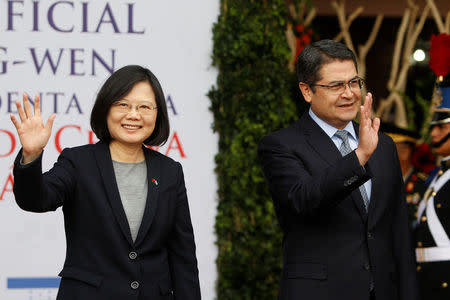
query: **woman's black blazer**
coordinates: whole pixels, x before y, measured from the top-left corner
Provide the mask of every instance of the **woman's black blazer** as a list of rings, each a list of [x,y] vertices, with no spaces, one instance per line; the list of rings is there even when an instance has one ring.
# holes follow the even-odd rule
[[[62,206],[64,218],[67,247],[66,257],[63,270],[58,274],[62,277],[57,300],[76,299],[84,300],[173,299],[200,299],[200,293],[195,245],[182,168],[180,164],[153,150],[143,147],[147,166],[148,194],[142,222],[135,243],[133,241],[116,182],[108,144],[100,142],[93,145],[87,145],[63,150],[53,168],[43,174],[41,165],[42,155],[34,161],[25,165],[19,164],[23,153],[19,152],[14,165],[14,192],[16,201],[21,208],[28,211],[39,212],[53,211]]]

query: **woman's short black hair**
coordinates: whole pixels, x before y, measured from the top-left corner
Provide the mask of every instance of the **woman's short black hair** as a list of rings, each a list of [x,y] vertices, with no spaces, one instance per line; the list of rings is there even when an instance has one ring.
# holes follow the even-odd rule
[[[149,146],[158,146],[163,144],[168,140],[170,129],[168,116],[165,98],[160,84],[157,78],[149,69],[136,65],[128,65],[116,71],[105,81],[98,94],[93,107],[90,121],[92,130],[96,135],[99,140],[108,143],[112,140],[107,124],[107,116],[112,105],[128,94],[137,83],[142,82],[148,82],[151,86],[155,95],[157,108],[157,117],[155,127],[153,132],[143,143]]]

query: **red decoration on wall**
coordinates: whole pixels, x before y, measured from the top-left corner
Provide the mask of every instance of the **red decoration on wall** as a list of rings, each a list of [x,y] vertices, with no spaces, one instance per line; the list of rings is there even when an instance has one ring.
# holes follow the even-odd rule
[[[431,39],[430,48],[430,58],[429,65],[431,69],[432,69],[436,76],[447,76],[450,72],[450,34],[443,33],[438,35],[432,35]]]

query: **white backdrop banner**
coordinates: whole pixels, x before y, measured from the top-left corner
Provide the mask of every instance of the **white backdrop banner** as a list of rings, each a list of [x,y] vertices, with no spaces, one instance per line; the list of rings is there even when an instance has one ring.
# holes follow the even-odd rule
[[[55,299],[59,280],[57,276],[63,265],[65,254],[65,240],[61,208],[54,212],[39,214],[22,211],[14,202],[12,168],[14,159],[20,148],[20,142],[9,117],[9,113],[16,114],[15,100],[21,99],[24,92],[31,96],[40,94],[43,117],[45,121],[52,112],[57,114],[50,140],[44,154],[44,169],[51,168],[62,148],[97,142],[89,126],[91,108],[100,87],[110,74],[124,65],[137,64],[147,67],[158,77],[165,93],[171,125],[171,132],[168,142],[158,150],[183,164],[197,248],[201,287],[203,299],[215,299],[214,284],[217,277],[215,263],[217,252],[215,244],[214,225],[216,210],[216,178],[214,172],[214,156],[217,150],[217,138],[210,129],[213,119],[206,94],[215,81],[216,71],[211,67],[212,39],[212,24],[218,19],[219,0],[182,1],[90,0],[77,1],[35,0],[0,0],[0,238],[0,299],[19,300]]]

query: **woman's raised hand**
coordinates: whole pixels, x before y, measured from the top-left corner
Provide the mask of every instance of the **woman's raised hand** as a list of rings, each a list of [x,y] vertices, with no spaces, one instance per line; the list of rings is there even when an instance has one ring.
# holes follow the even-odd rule
[[[41,117],[40,102],[39,94],[35,96],[34,107],[34,115],[33,110],[27,95],[23,93],[23,108],[19,100],[15,102],[20,119],[20,123],[14,115],[10,114],[10,117],[18,133],[23,150],[23,163],[31,162],[41,154],[50,137],[54,119],[57,116],[53,113],[48,119],[46,124],[44,125]]]

